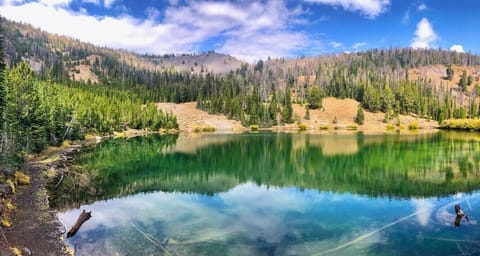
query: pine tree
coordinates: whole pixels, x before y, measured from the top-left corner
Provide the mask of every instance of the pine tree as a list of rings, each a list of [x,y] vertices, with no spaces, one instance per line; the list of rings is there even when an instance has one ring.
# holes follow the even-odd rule
[[[284,107],[283,107],[281,115],[281,119],[282,123],[290,124],[293,123],[293,109],[291,99],[291,94],[289,90],[289,87],[287,87],[285,95]]]
[[[365,120],[364,113],[364,112],[362,108],[360,106],[357,111],[356,117],[355,120],[357,124],[362,125],[364,124],[364,118]]]
[[[446,70],[447,75],[446,78],[451,81],[452,80],[454,75],[454,71],[452,67],[452,65],[449,65],[447,69]]]

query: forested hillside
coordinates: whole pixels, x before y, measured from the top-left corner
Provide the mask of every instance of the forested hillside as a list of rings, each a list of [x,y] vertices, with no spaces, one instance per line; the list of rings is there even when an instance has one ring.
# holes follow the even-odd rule
[[[478,84],[480,56],[437,49],[428,50],[398,49],[375,49],[363,52],[294,59],[277,59],[261,61],[252,64],[242,63],[230,57],[212,52],[198,55],[143,55],[97,47],[65,37],[52,35],[37,30],[30,26],[6,21],[6,46],[7,64],[11,67],[26,59],[42,79],[51,79],[62,84],[73,84],[80,87],[104,87],[118,89],[135,96],[143,102],[185,102],[196,101],[198,108],[214,113],[222,113],[247,125],[257,124],[266,127],[282,123],[294,122],[291,107],[292,103],[306,103],[307,108],[321,108],[321,98],[328,96],[357,99],[365,109],[374,112],[384,112],[386,122],[399,114],[411,114],[440,121],[448,118],[477,117],[479,112],[477,97],[480,92]],[[429,69],[434,66],[440,69],[439,79],[423,76],[419,69]],[[220,69],[205,68],[212,58],[222,59],[225,65]],[[457,76],[450,76],[446,73],[453,64]],[[453,81],[464,69],[461,81]]]
[[[157,108],[153,102],[144,101],[134,92],[125,91],[117,88],[72,81],[63,76],[65,70],[55,72],[51,70],[62,63],[52,61],[48,73],[42,73],[44,69],[34,71],[35,67],[26,57],[18,57],[18,63],[7,54],[8,66],[2,60],[0,64],[0,110],[1,118],[0,173],[10,175],[18,166],[23,164],[29,154],[40,152],[49,145],[60,146],[65,139],[81,139],[88,133],[102,135],[124,130],[128,128],[156,131],[162,128],[168,129],[177,127],[176,117],[170,113],[165,113]],[[10,34],[2,32],[0,47],[2,57],[4,52],[4,45],[12,46],[11,38],[2,36]],[[46,53],[45,59],[40,62],[48,63],[50,53]],[[2,30],[8,31],[8,27],[2,26]],[[24,43],[15,46],[24,47]]]

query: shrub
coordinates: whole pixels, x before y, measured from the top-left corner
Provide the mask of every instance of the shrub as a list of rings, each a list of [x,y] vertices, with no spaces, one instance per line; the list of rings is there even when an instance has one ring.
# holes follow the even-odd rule
[[[298,126],[301,132],[302,131],[306,131],[307,129],[307,125],[303,123],[299,123],[301,124],[298,124]]]
[[[393,131],[395,128],[396,127],[392,124],[388,124],[387,123],[386,128],[388,131]]]
[[[251,131],[258,131],[259,129],[259,125],[251,125],[250,127]]]
[[[418,130],[419,128],[419,127],[418,123],[414,122],[413,122],[409,124],[408,127],[409,130]]]
[[[479,131],[480,129],[480,119],[447,119],[449,120],[445,120],[441,123],[440,128],[449,129],[470,130],[474,130]]]
[[[14,174],[15,180],[16,180],[18,185],[29,185],[31,181],[31,180],[30,176],[27,175],[22,172],[18,171],[17,170]]]
[[[349,125],[345,128],[348,130],[357,130],[358,129],[358,125]]]
[[[329,126],[327,125],[320,125],[319,128],[321,130],[328,130],[329,128]]]
[[[195,126],[193,129],[193,131],[197,133],[202,132],[215,132],[216,130],[216,128],[212,126]]]

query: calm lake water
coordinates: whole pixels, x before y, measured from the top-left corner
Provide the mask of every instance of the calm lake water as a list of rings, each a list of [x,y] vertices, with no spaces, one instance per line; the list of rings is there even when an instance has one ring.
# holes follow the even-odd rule
[[[76,255],[380,255],[480,255],[480,133],[449,133],[441,132],[427,135],[297,134],[272,133],[212,134],[190,137],[156,136],[106,141],[76,157],[79,166],[75,173],[63,180],[59,188],[51,190],[51,205],[60,211],[59,217],[67,229],[71,228],[82,209],[92,212],[92,218],[85,223],[77,234],[65,241],[76,248]],[[459,227],[455,227],[454,204],[459,204],[469,216],[469,221],[462,219]]]

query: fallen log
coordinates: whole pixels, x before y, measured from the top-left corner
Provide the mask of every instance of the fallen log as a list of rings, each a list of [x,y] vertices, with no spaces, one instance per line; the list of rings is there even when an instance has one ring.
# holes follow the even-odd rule
[[[67,234],[67,238],[69,238],[75,235],[78,231],[84,222],[91,218],[91,210],[90,212],[86,212],[84,209],[80,214],[76,222],[68,232]]]

